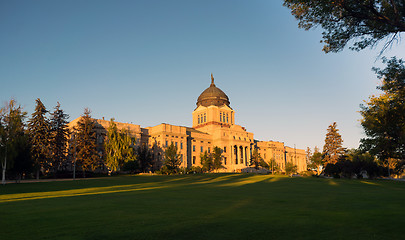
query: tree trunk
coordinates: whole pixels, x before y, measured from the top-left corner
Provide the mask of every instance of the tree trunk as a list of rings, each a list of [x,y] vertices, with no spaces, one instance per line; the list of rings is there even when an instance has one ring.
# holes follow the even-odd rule
[[[4,186],[6,182],[5,181],[6,170],[6,166],[3,166],[2,173],[2,183]]]
[[[7,160],[7,146],[6,144],[5,150],[4,165],[2,162],[2,184],[5,185],[6,183],[5,178],[6,174]]]

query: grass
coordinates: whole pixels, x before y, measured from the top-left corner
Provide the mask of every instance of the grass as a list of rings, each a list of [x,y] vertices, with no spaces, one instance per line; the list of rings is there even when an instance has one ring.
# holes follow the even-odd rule
[[[56,182],[0,185],[0,239],[168,239],[403,239],[405,235],[405,182],[385,181],[346,180],[308,178],[291,178],[283,176],[236,174],[209,174],[205,175],[170,176],[125,176],[99,179]]]

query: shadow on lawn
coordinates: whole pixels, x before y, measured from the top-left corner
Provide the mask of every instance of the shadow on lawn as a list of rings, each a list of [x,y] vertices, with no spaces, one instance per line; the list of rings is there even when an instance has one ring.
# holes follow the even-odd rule
[[[206,187],[224,188],[235,187],[239,187],[251,184],[302,184],[307,185],[311,184],[335,187],[340,187],[341,181],[333,179],[290,178],[285,176],[273,175],[241,174],[203,174],[199,175],[163,176],[149,176],[145,177],[139,176],[129,176],[122,181],[124,184],[118,184],[111,186],[85,187],[77,189],[73,183],[71,189],[63,190],[33,192],[6,194],[0,195],[0,203],[20,201],[42,199],[66,197],[84,196],[102,194],[122,193],[126,192],[147,191],[152,191],[164,189]],[[382,186],[378,183],[366,181],[347,180],[348,181],[354,181],[350,184],[359,184],[371,186]],[[151,181],[145,182],[145,178],[149,178],[152,177]],[[125,184],[130,181],[139,183],[130,184]]]

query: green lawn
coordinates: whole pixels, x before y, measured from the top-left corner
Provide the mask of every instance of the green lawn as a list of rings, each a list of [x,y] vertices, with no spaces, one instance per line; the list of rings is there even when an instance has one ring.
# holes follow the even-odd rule
[[[133,239],[405,239],[405,182],[322,179],[314,178],[291,178],[283,176],[236,174],[208,174],[204,175],[170,176],[127,176],[98,179],[59,182],[12,184],[0,187],[0,239]]]

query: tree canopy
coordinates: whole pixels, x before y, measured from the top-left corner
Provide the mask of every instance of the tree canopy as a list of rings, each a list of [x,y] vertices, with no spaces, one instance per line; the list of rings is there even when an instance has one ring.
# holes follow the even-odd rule
[[[165,151],[164,166],[169,174],[177,173],[181,162],[180,156],[179,156],[177,147],[172,143],[168,146]]]
[[[46,170],[50,167],[50,159],[51,155],[50,148],[50,132],[51,128],[49,119],[44,115],[48,112],[44,105],[39,98],[36,101],[36,105],[35,110],[30,119],[28,125],[28,131],[30,136],[32,155],[35,165],[37,172],[37,180],[39,177],[39,173],[41,169]]]
[[[283,5],[291,9],[291,12],[299,22],[298,26],[306,30],[319,26],[323,27],[322,37],[325,44],[323,48],[323,52],[340,52],[350,41],[354,41],[350,49],[359,51],[370,46],[372,47],[385,38],[387,41],[383,48],[382,52],[395,41],[399,39],[400,33],[405,31],[405,2],[402,0],[364,0],[360,1],[356,0],[285,0]]]
[[[383,94],[376,96],[371,96],[368,101],[361,105],[361,110],[360,112],[362,116],[361,123],[367,137],[361,140],[361,147],[366,150],[375,155],[382,161],[387,161],[390,159],[396,159],[405,160],[405,68],[403,60],[399,60],[393,58],[389,60],[385,59],[383,60],[388,66],[384,69],[374,69],[379,77],[382,81],[378,89],[382,90]]]
[[[2,169],[2,183],[5,184],[5,180],[6,170],[10,169],[14,167],[14,161],[19,157],[21,157],[20,152],[21,148],[27,144],[24,143],[28,140],[25,135],[25,127],[24,120],[27,113],[23,111],[22,107],[16,103],[16,101],[12,99],[5,106],[0,109],[0,158]]]
[[[329,164],[327,163],[334,164],[338,161],[339,157],[343,155],[344,154],[344,150],[342,146],[343,141],[340,134],[339,134],[336,122],[335,122],[329,126],[325,137],[325,143],[323,149],[323,155],[324,165]]]
[[[213,169],[215,170],[219,170],[220,168],[224,168],[224,166],[222,164],[222,157],[221,148],[220,148],[216,146],[213,149],[212,157],[213,159]]]
[[[81,166],[83,171],[83,175],[85,176],[85,171],[94,169],[99,159],[99,156],[97,150],[95,126],[95,122],[91,117],[91,111],[87,108],[86,108],[81,118],[77,124],[75,131],[76,145],[76,150],[77,154],[76,155],[77,163]]]
[[[60,170],[62,166],[66,159],[67,153],[67,147],[69,131],[67,126],[68,122],[69,115],[64,112],[60,107],[60,103],[58,102],[56,108],[55,106],[54,111],[51,115],[50,124],[51,128],[51,132],[50,149],[53,156],[52,163],[54,171]]]

